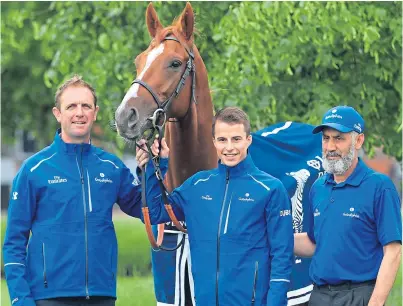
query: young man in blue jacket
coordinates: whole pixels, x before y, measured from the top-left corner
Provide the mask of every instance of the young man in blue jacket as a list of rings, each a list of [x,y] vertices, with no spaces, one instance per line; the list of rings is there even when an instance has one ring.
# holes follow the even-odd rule
[[[220,161],[216,169],[198,172],[173,191],[168,197],[179,220],[186,221],[192,259],[192,271],[194,280],[196,305],[236,306],[253,305],[287,306],[287,294],[293,262],[293,231],[290,200],[286,190],[279,180],[259,170],[254,164],[248,153],[248,148],[251,144],[250,125],[246,114],[238,108],[228,107],[218,112],[213,120],[213,139]],[[164,206],[152,164],[148,162],[146,171],[147,187],[147,200],[150,210],[150,217],[153,224],[170,221]],[[146,153],[138,150],[137,157],[139,165],[145,164],[148,160]],[[169,150],[163,140],[161,156],[166,158]],[[158,143],[154,141],[153,154],[158,154]],[[162,171],[166,171],[167,160],[162,159]]]
[[[60,87],[56,93],[53,113],[62,127],[56,133],[52,144],[26,160],[21,167],[13,183],[8,213],[7,227],[3,249],[4,257],[4,269],[12,305],[17,306],[115,305],[116,293],[117,243],[112,217],[112,206],[117,202],[124,212],[135,217],[140,217],[140,186],[134,184],[135,180],[128,168],[115,156],[92,145],[90,141],[91,128],[96,118],[99,107],[94,89],[78,76],[74,76]]]

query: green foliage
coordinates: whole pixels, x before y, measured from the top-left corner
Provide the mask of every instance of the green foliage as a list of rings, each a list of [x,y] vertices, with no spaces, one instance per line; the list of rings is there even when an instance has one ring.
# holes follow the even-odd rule
[[[2,143],[10,143],[13,139],[16,128],[31,130],[41,146],[48,143],[54,133],[56,125],[51,112],[53,94],[52,89],[46,87],[43,81],[43,77],[49,67],[50,62],[41,56],[41,42],[34,39],[33,23],[37,24],[44,23],[48,15],[47,10],[49,3],[43,2],[27,2],[23,5],[16,2],[10,2],[6,4],[2,3],[1,12],[1,31],[2,35],[1,62],[1,110],[2,132]]]
[[[401,2],[396,2],[242,2],[231,7],[230,11],[216,26],[215,43],[221,46],[221,50],[211,57],[214,63],[209,71],[211,82],[215,87],[225,89],[222,94],[215,96],[215,106],[239,105],[249,112],[254,128],[261,128],[279,121],[290,120],[317,124],[325,111],[331,107],[345,104],[355,107],[366,119],[367,150],[374,146],[384,146],[387,153],[401,158],[402,150],[401,136],[398,131],[401,124],[402,73],[401,69],[402,51],[402,37]]]
[[[387,153],[401,159],[402,151],[401,133],[402,61],[401,2],[299,2],[192,2],[199,34],[195,39],[207,67],[216,108],[226,105],[240,105],[250,116],[254,130],[282,120],[293,120],[317,124],[325,111],[334,105],[347,104],[355,107],[365,116],[367,128],[366,149],[382,145]],[[150,39],[145,22],[146,2],[114,2],[2,2],[2,118],[3,126],[2,141],[10,141],[16,126],[31,129],[40,141],[47,143],[51,141],[56,123],[51,114],[53,94],[60,83],[76,71],[96,87],[101,107],[98,119],[102,126],[107,127],[114,113],[135,75],[133,59],[148,46]],[[156,2],[155,6],[164,25],[169,24],[184,8],[185,2]],[[114,132],[105,128],[106,140],[116,139]]]

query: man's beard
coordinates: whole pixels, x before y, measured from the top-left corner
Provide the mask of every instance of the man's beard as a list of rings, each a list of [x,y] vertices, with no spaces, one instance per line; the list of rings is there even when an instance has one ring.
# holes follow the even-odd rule
[[[323,155],[323,167],[326,172],[336,175],[343,175],[351,166],[353,162],[355,154],[355,147],[354,143],[353,143],[350,148],[349,152],[346,156],[342,156],[340,159],[336,160],[329,160],[328,157],[331,157],[340,156],[340,154],[336,152],[328,152],[327,155]]]

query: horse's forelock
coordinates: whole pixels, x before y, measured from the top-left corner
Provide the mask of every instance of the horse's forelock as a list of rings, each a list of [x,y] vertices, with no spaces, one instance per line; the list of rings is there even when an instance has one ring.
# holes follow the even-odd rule
[[[190,49],[192,48],[193,41],[190,42],[186,40],[184,36],[181,32],[177,23],[177,21],[175,21],[172,25],[165,28],[160,31],[159,32],[154,39],[157,45],[158,45],[163,42],[165,38],[171,35],[175,36],[180,42],[182,44]]]

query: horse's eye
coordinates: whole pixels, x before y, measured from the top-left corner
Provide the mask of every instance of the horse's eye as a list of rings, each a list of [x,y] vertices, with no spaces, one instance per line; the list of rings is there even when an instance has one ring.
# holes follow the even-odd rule
[[[180,67],[182,64],[182,62],[178,60],[174,60],[171,64],[171,67],[176,68]]]

